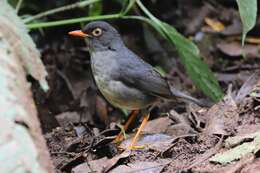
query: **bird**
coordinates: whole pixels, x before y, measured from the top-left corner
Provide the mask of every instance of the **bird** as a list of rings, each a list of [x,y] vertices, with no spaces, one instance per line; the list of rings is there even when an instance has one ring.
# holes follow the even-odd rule
[[[68,33],[69,35],[83,38],[87,38],[89,48],[91,69],[96,84],[99,90],[106,100],[114,106],[126,110],[132,111],[129,118],[124,127],[126,130],[130,123],[140,110],[145,113],[143,120],[131,143],[128,147],[128,149],[133,150],[137,148],[136,144],[142,130],[149,118],[150,112],[150,108],[157,103],[160,99],[172,100],[177,98],[181,98],[188,101],[201,105],[205,105],[201,101],[171,87],[169,85],[166,79],[160,75],[160,73],[153,68],[153,66],[146,62],[127,47],[124,43],[118,31],[110,24],[104,21],[94,21],[85,25],[82,30],[75,30]],[[117,139],[121,139],[120,134]]]

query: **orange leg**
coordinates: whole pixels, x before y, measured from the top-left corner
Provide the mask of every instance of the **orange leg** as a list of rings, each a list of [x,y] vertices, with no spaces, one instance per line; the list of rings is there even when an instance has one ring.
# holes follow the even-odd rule
[[[149,119],[150,114],[148,112],[147,116],[146,114],[139,128],[138,129],[138,130],[133,139],[129,147],[128,148],[128,149],[133,150],[140,147],[135,146],[142,130],[148,121]]]
[[[138,110],[135,110],[131,112],[127,121],[124,126],[124,130],[126,131],[131,123],[132,123],[134,119],[135,119],[139,112]],[[118,135],[114,141],[116,143],[118,143],[122,141],[124,136],[123,137],[123,132],[121,131]]]

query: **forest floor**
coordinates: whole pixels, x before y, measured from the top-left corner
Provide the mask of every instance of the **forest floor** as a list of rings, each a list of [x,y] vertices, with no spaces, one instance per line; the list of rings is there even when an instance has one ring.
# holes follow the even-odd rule
[[[89,56],[84,41],[72,38],[66,35],[68,31],[78,29],[78,25],[60,28],[49,28],[43,32],[33,31],[32,35],[42,54],[42,59],[49,74],[48,78],[50,89],[47,93],[43,93],[35,82],[33,90],[44,134],[56,171],[80,173],[87,172],[110,172],[117,173],[127,172],[154,173],[187,172],[226,172],[231,173],[240,172],[255,173],[260,171],[259,145],[260,117],[260,55],[259,50],[260,20],[258,20],[255,28],[250,32],[243,51],[241,47],[241,32],[242,28],[235,2],[219,2],[211,1],[193,2],[185,0],[166,1],[156,4],[151,3],[146,4],[148,9],[159,18],[176,27],[181,33],[190,38],[199,46],[203,60],[208,64],[215,74],[226,95],[224,99],[208,108],[182,102],[178,100],[171,102],[163,101],[152,110],[151,119],[146,126],[137,145],[145,145],[143,149],[132,151],[124,151],[142,119],[140,114],[126,134],[126,138],[120,145],[112,142],[127,118],[125,111],[112,107],[103,97],[97,89],[92,78],[89,62]],[[164,40],[151,28],[136,21],[111,21],[112,25],[118,29],[128,47],[149,63],[165,71],[168,79],[176,87],[190,94],[199,99],[205,99],[204,95],[196,89],[184,70],[173,47]],[[216,26],[219,21],[223,26],[219,31]]]

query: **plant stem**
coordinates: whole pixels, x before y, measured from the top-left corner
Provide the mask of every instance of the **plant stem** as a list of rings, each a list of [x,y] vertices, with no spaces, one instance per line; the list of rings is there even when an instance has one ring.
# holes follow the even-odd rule
[[[50,27],[66,25],[78,23],[83,22],[89,21],[98,20],[112,19],[119,18],[120,16],[120,14],[112,14],[108,15],[93,16],[89,17],[83,17],[71,19],[62,20],[50,22],[37,23],[27,24],[27,28],[30,29],[34,29]]]
[[[123,16],[119,17],[122,19],[126,19],[139,20],[147,23],[152,26],[153,26],[153,24],[151,20],[147,18],[142,16],[130,15],[128,16]]]
[[[136,0],[136,2],[142,11],[152,20],[153,20],[157,22],[158,20],[148,9],[144,6],[140,0]]]
[[[136,0],[129,0],[129,2],[127,6],[121,13],[122,15],[126,15],[131,9],[134,5]]]
[[[161,21],[157,18],[144,6],[140,0],[136,0],[136,2],[139,8],[154,22],[151,22],[152,25],[165,39],[169,39],[167,38],[169,37],[167,33],[168,33],[164,26],[163,26]]]
[[[98,16],[84,17],[72,19],[68,19],[64,20],[49,22],[37,23],[27,24],[27,28],[30,29],[34,29],[50,27],[66,25],[72,24],[89,21],[98,20],[118,19],[120,18],[123,19],[129,19],[134,20],[132,19],[139,20],[143,21],[153,26],[153,24],[148,18],[141,16],[121,16],[121,15],[119,12],[118,14],[102,15]]]
[[[83,17],[78,18],[68,19],[50,22],[35,23],[31,23],[27,24],[27,28],[30,29],[46,28],[51,27],[66,25],[84,22],[96,20],[100,20],[117,19],[121,18],[122,19],[132,19],[144,21],[153,27],[156,27],[154,23],[149,19],[145,17],[141,16],[131,15],[133,16],[125,16],[124,14],[129,11],[134,4],[135,1],[132,0],[125,11],[120,13],[114,14],[95,16]],[[29,18],[25,19],[24,22],[27,23],[33,20],[56,13],[74,8],[81,7],[88,5],[92,3],[100,1],[101,0],[88,0],[81,2],[72,4],[58,8],[41,13],[38,14]],[[139,7],[151,18],[155,18],[142,4],[139,0],[137,0],[138,4]]]
[[[153,27],[156,28],[156,26],[151,20],[147,18],[142,16],[131,15],[127,16],[123,14],[126,14],[124,13],[120,12],[122,13],[111,14],[107,15],[93,16],[76,18],[72,19],[68,19],[50,22],[36,23],[27,24],[27,28],[30,29],[46,28],[51,27],[66,25],[84,22],[96,20],[100,20],[117,19],[121,18],[122,19],[131,19],[139,20],[143,21],[147,23]],[[67,6],[66,6],[55,9],[45,12],[39,14],[35,16],[33,16],[33,18],[28,19],[27,22],[28,22],[37,18],[52,14],[65,10],[69,9],[68,7],[70,6],[70,10],[72,4]],[[145,13],[145,14],[151,18],[154,18],[158,20],[158,19],[153,16],[143,5],[139,0],[137,0],[138,5]],[[96,2],[101,0],[87,0],[89,1],[84,1],[85,4],[84,5]],[[132,5],[129,5],[126,11],[127,12],[129,11],[134,4],[135,1],[132,0],[132,3],[129,3]],[[75,9],[77,4],[79,3],[75,3],[74,6]]]
[[[86,1],[78,2],[64,6],[50,10],[40,13],[34,16],[29,17],[23,20],[24,23],[28,23],[36,19],[37,19],[51,15],[57,13],[73,9],[78,8],[82,8],[93,3],[100,1],[101,0],[84,0]]]

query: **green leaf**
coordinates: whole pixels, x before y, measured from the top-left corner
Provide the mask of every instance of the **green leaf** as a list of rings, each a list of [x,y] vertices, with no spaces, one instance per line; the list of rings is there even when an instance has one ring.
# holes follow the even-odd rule
[[[197,55],[190,51],[185,50],[185,48],[179,47],[176,46],[181,59],[181,61],[185,68],[187,73],[194,82],[198,88],[200,88],[203,92],[204,93],[214,101],[218,101],[223,98],[224,95],[220,87],[218,82],[215,77],[213,73],[205,62]]]
[[[185,49],[185,51],[191,52],[198,56],[199,56],[200,52],[198,48],[194,43],[183,36],[178,32],[175,28],[168,24],[163,22],[160,22],[164,25],[163,26],[162,30],[163,29],[166,34],[167,32],[168,39],[170,39],[177,47],[177,48],[179,47],[183,49]]]
[[[242,42],[242,46],[244,46],[244,43],[246,35],[254,26],[256,22],[257,10],[257,0],[237,0],[237,4],[238,4],[239,11],[243,26]]]
[[[97,16],[101,14],[102,13],[103,7],[102,1],[100,1],[89,5],[89,9],[88,14],[90,16]]]
[[[205,62],[201,59],[200,55],[199,50],[195,44],[194,43],[183,36],[174,28],[168,24],[163,22],[160,22],[157,18],[156,21],[155,25],[157,25],[158,26],[154,29],[160,29],[159,33],[163,33],[163,36],[173,44],[175,45],[179,55],[182,63],[184,66],[186,71],[192,80],[193,80],[197,87],[201,89],[205,95],[206,95],[215,101],[219,101],[224,95],[213,73]]]
[[[161,21],[151,14],[149,10],[144,6],[140,0],[136,0],[137,4],[140,8],[150,19],[148,23],[152,25],[160,34],[176,47],[182,63],[184,65],[185,69],[190,77],[194,82],[199,89],[201,89],[204,94],[208,96],[214,101],[219,101],[224,95],[213,73],[205,62],[201,59],[199,50],[195,44],[180,34],[175,28],[168,24]]]

